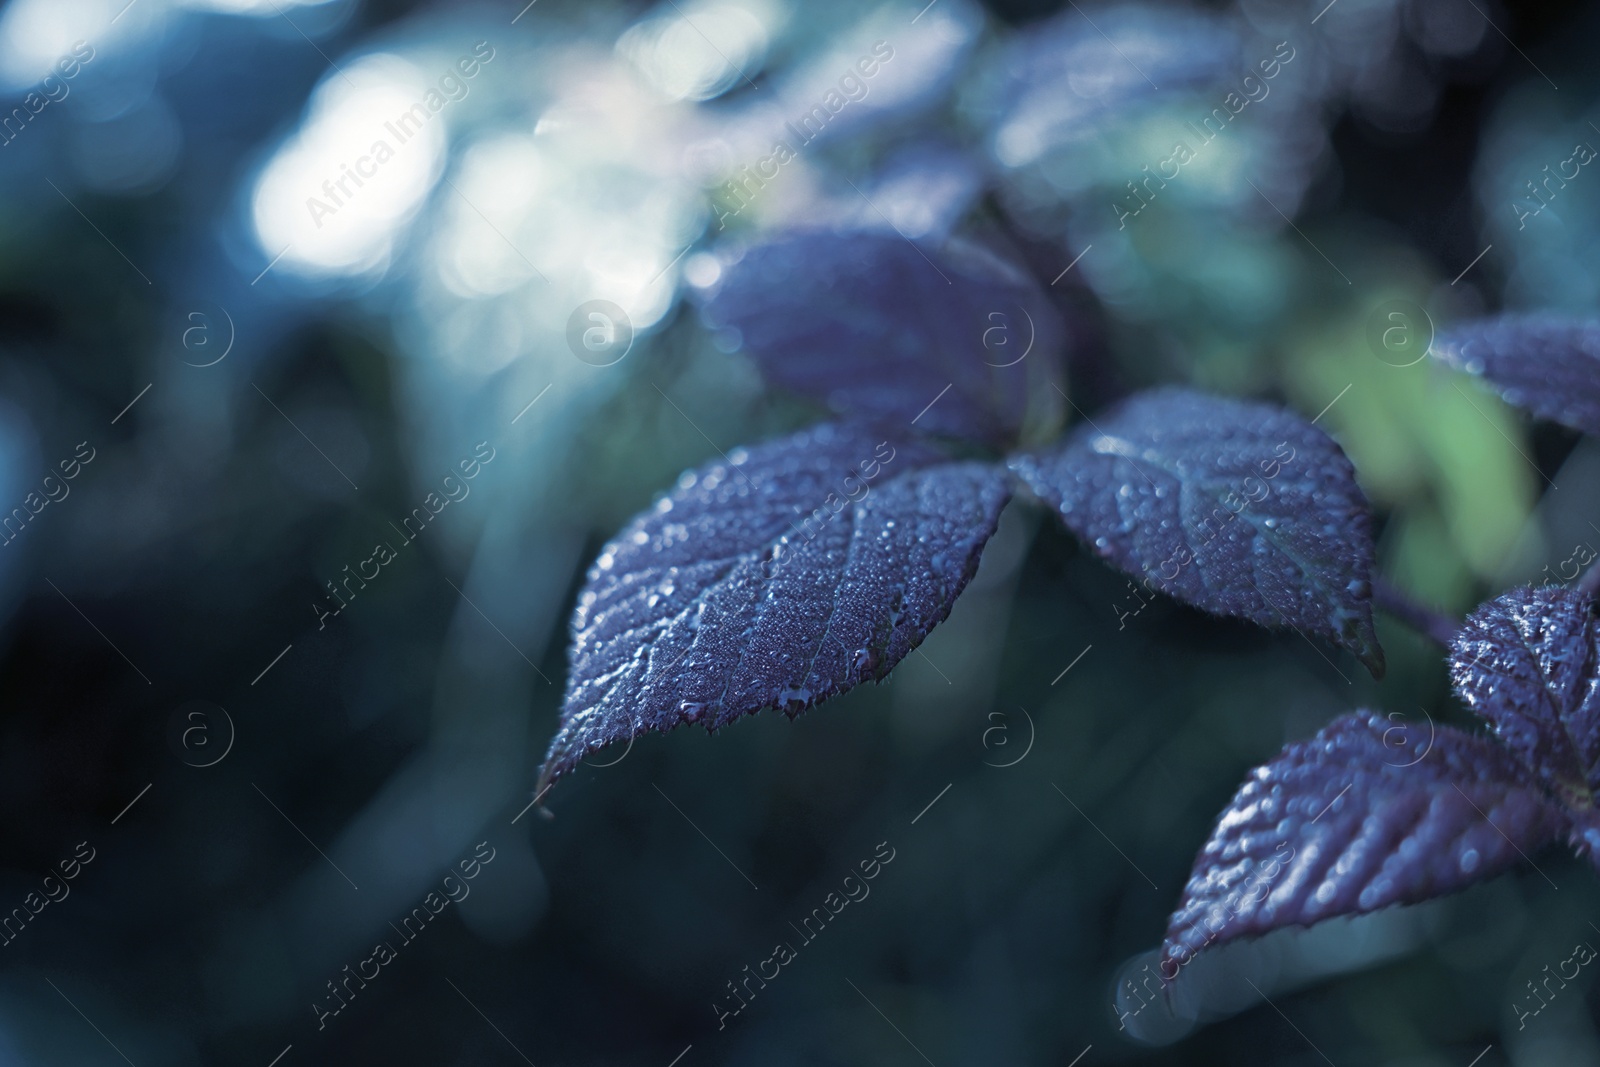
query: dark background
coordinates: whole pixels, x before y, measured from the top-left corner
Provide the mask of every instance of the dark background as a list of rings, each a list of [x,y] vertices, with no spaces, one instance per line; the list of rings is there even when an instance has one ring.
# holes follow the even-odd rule
[[[1322,422],[1349,451],[1380,521],[1380,569],[1419,598],[1455,613],[1599,540],[1594,447],[1452,388],[1426,367],[1387,367],[1363,339],[1369,313],[1385,299],[1412,299],[1440,324],[1499,307],[1592,308],[1600,280],[1600,179],[1586,172],[1522,230],[1509,203],[1593,131],[1595,7],[1428,0],[1323,4],[1203,8],[1237,37],[1241,71],[1290,31],[1298,56],[1200,169],[1123,232],[1104,205],[1166,148],[1151,124],[1208,113],[1236,76],[1160,6],[936,5],[768,4],[765,42],[700,101],[673,98],[615,43],[640,19],[719,21],[714,8],[541,1],[512,24],[520,4],[330,3],[238,14],[146,0],[133,7],[15,0],[0,10],[8,111],[40,79],[52,18],[98,55],[0,156],[0,487],[10,508],[86,440],[95,460],[0,553],[0,910],[16,907],[85,840],[96,858],[0,952],[0,1063],[260,1064],[279,1063],[796,1064],[1575,1064],[1600,1062],[1590,975],[1520,1031],[1511,1004],[1600,920],[1594,873],[1564,852],[1449,899],[1219,951],[1189,969],[1175,1007],[1151,1006],[1119,1031],[1116,983],[1150,961],[1197,849],[1247,769],[1355,706],[1467,726],[1434,645],[1380,617],[1390,676],[1375,684],[1346,653],[1158,601],[1117,628],[1125,584],[1041,515],[1015,503],[954,615],[887,681],[801,716],[760,715],[711,738],[691,729],[601,754],[527,811],[564,684],[566,617],[598,546],[685,468],[808,419],[701,326],[686,293],[721,249],[800,220],[861,218],[851,181],[890,212],[933,205],[927,233],[969,232],[1002,244],[1047,282],[1091,242],[1080,267],[1050,291],[1070,323],[1073,400],[1089,413],[1141,385],[1176,380],[1316,411],[1351,384]],[[332,268],[307,244],[278,263],[254,206],[259,174],[307,121],[307,99],[366,53],[405,55],[429,79],[480,39],[498,52],[452,117],[434,181],[367,269]],[[925,85],[878,98],[721,233],[686,144],[734,143],[766,92],[903,31],[902,65],[929,64]],[[1015,163],[992,145],[1023,89],[1070,93],[1021,58],[1024,43],[1088,49],[1073,71],[1122,70],[1088,19],[1165,73]],[[311,604],[482,440],[497,458],[340,616],[319,623]],[[454,904],[321,1031],[311,1006],[482,840],[496,853]],[[896,859],[749,1007],[720,1030],[714,1002],[883,841]],[[584,299],[633,293],[656,306],[621,364],[591,368],[566,348],[565,318]],[[471,156],[500,143],[544,146],[534,155]]]

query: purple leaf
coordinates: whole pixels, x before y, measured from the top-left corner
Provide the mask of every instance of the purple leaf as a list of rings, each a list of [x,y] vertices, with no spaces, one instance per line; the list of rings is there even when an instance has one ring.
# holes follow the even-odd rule
[[[726,271],[702,312],[707,323],[749,351],[770,383],[820,401],[840,416],[912,424],[920,431],[1005,446],[1015,442],[1025,423],[1053,429],[1060,411],[1055,391],[1063,333],[1058,317],[1033,279],[975,245],[952,240],[943,249],[923,248],[893,233],[816,231],[791,234],[747,250]]]
[[[890,440],[861,426],[828,424],[746,449],[680,477],[677,490],[634,519],[604,550],[588,574],[574,617],[570,675],[559,727],[541,775],[541,789],[603,745],[692,722],[718,728],[762,709],[780,708],[792,715],[863,681],[881,679],[945,617],[969,578],[1009,496],[1005,472],[994,464],[949,462],[940,451],[911,439]]]
[[[1494,875],[1526,859],[1568,829],[1567,817],[1499,743],[1450,728],[1403,724],[1364,712],[1340,717],[1309,741],[1290,744],[1273,760],[1253,772],[1220,817],[1212,835],[1200,853],[1177,910],[1172,914],[1163,948],[1162,975],[1170,980],[1191,954],[1208,945],[1344,915],[1429,899]]]
[[[1509,315],[1469,323],[1441,333],[1432,341],[1431,354],[1453,367],[1486,380],[1507,403],[1588,434],[1600,434],[1600,321],[1545,314]]]
[[[1523,587],[1480,607],[1466,620],[1451,649],[1450,670],[1456,690],[1468,707],[1492,724],[1495,733],[1518,759],[1572,808],[1590,808],[1600,779],[1600,696],[1597,692],[1597,676],[1600,672],[1600,635],[1585,594],[1562,589]]]
[[[1298,416],[1273,406],[1214,397],[1180,389],[1162,389],[1136,396],[1097,422],[1084,424],[1061,445],[1011,458],[1010,466],[1098,555],[1155,588],[1202,609],[1322,636],[1356,653],[1376,677],[1383,673],[1384,658],[1373,631],[1369,578],[1373,552],[1368,508],[1347,458],[1331,438]]]

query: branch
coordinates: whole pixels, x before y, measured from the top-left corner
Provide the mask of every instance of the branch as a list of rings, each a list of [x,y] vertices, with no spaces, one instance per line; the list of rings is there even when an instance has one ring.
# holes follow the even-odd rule
[[[1373,598],[1377,607],[1410,626],[1442,646],[1448,649],[1460,627],[1460,623],[1446,614],[1420,604],[1382,578],[1373,578]]]

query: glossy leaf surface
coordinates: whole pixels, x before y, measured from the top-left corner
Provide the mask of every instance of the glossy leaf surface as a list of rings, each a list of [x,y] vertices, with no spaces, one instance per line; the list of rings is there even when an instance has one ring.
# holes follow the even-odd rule
[[[1060,402],[1050,384],[1058,381],[1062,326],[1034,280],[976,245],[955,241],[939,249],[923,248],[894,233],[866,230],[844,233],[817,231],[793,233],[748,249],[730,265],[704,309],[705,322],[751,354],[770,383],[820,401],[839,415],[1002,446],[1014,443],[1026,424],[1052,425]]]
[[[1205,610],[1325,638],[1353,651],[1379,677],[1385,663],[1372,628],[1370,582],[1373,552],[1368,505],[1338,444],[1294,413],[1267,405],[1210,396],[1183,389],[1161,389],[1136,396],[1100,419],[1082,424],[1062,445],[1013,457],[1009,465],[1033,492],[1057,510],[1064,523],[1104,559],[1154,588]]]
[[[1545,314],[1502,316],[1470,323],[1440,333],[1433,341],[1430,354],[1451,366],[1485,380],[1508,403],[1535,415],[1590,434],[1600,434],[1600,321]]]
[[[628,525],[603,551],[589,573],[574,616],[570,676],[559,728],[540,780],[552,781],[605,744],[693,722],[716,728],[763,709],[780,708],[792,715],[863,681],[880,679],[944,619],[972,574],[1009,494],[1004,470],[991,464],[949,462],[939,450],[906,437],[892,442],[863,427],[829,424],[743,450],[680,477],[678,488]]]
[[[1451,649],[1450,672],[1458,694],[1471,709],[1492,724],[1496,734],[1524,765],[1571,805],[1592,805],[1593,790],[1600,782],[1600,694],[1596,693],[1600,635],[1584,594],[1568,589],[1523,587],[1483,605],[1468,618]]]
[[[1498,742],[1447,727],[1392,721],[1371,713],[1355,713],[1336,720],[1310,740],[1293,744],[1250,776],[1223,813],[1198,858],[1168,930],[1163,950],[1163,976],[1171,979],[1194,951],[1232,939],[1425,899],[1456,890],[1522,862],[1568,829],[1566,815]]]

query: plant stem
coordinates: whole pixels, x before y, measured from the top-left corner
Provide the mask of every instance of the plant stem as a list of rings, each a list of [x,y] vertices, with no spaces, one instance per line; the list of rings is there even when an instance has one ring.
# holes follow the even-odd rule
[[[1446,614],[1420,604],[1381,578],[1374,578],[1373,583],[1373,598],[1377,607],[1409,625],[1445,648],[1449,648],[1461,624]]]

